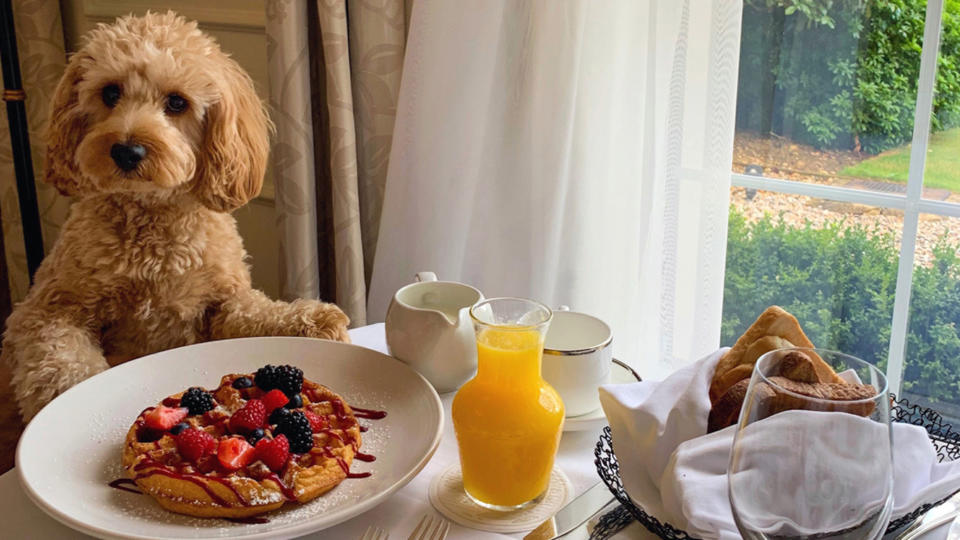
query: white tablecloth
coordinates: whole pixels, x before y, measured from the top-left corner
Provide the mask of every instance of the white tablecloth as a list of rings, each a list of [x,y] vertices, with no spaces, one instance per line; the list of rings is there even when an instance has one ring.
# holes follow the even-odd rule
[[[305,537],[311,539],[359,539],[370,524],[389,530],[391,539],[405,539],[425,513],[436,514],[428,502],[428,488],[432,478],[458,459],[450,412],[453,393],[441,395],[446,417],[445,430],[437,452],[419,475],[385,502],[374,509],[337,526]],[[88,537],[62,525],[46,515],[29,500],[22,490],[15,469],[0,475],[0,538],[62,539],[80,539]],[[578,495],[599,480],[593,462],[593,450],[600,435],[598,431],[564,432],[556,463],[567,474],[574,486],[574,494]],[[383,324],[376,324],[351,330],[351,338],[355,344],[386,353]],[[448,537],[452,539],[497,538],[522,538],[524,533],[506,536],[478,531],[453,524]],[[642,539],[655,538],[635,522],[616,537]],[[947,527],[943,527],[929,539],[945,538]]]

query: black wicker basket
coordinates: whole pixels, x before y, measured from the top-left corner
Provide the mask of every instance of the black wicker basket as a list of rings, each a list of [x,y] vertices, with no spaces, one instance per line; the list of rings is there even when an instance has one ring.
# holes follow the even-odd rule
[[[634,503],[624,489],[620,474],[619,463],[613,451],[610,427],[605,427],[595,448],[595,463],[599,476],[622,506],[650,532],[664,539],[695,539],[685,532],[659,520]],[[921,426],[926,429],[936,449],[941,462],[960,458],[960,433],[954,431],[950,425],[945,423],[939,413],[931,409],[910,403],[905,399],[898,399],[891,395],[893,402],[891,417],[893,421]],[[943,501],[923,505],[910,513],[892,521],[887,528],[887,533],[895,531],[910,523],[933,507]]]

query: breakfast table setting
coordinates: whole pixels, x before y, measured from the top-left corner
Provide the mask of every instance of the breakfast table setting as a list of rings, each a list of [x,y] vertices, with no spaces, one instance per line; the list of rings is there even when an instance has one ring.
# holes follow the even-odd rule
[[[25,430],[18,449],[17,467],[0,476],[0,516],[4,538],[293,538],[739,538],[798,537],[955,539],[951,520],[960,504],[960,465],[956,432],[929,432],[924,423],[938,414],[888,397],[885,378],[875,367],[848,355],[812,348],[794,317],[774,306],[767,310],[732,348],[724,347],[658,381],[643,381],[642,363],[629,364],[613,358],[611,328],[594,316],[521,298],[486,298],[475,288],[421,272],[415,282],[397,291],[384,322],[349,330],[351,345],[303,338],[252,338],[205,343],[167,351],[120,366],[74,387],[47,406]],[[275,510],[262,516],[202,520],[163,511],[142,492],[158,497],[144,478],[163,476],[199,483],[196,473],[175,474],[147,457],[124,470],[115,458],[131,413],[115,409],[131,400],[148,404],[188,380],[208,379],[228,369],[252,369],[266,360],[303,373],[303,393],[289,409],[314,401],[306,379],[314,378],[343,394],[363,435],[344,467],[340,486],[296,509]],[[142,437],[154,411],[174,412],[189,391],[172,402],[146,408],[125,438],[124,462],[132,448],[159,453],[163,441],[181,441],[172,422],[153,438]],[[189,390],[222,398],[230,392],[261,396],[261,372],[249,377],[226,376],[217,391]],[[72,411],[130,380],[138,380],[90,407],[88,426],[62,421]],[[158,359],[180,374],[164,377],[150,370]],[[50,447],[63,441],[80,446],[68,455]],[[285,404],[274,427],[273,444],[288,412]],[[261,458],[258,430],[250,454]],[[215,501],[224,495],[203,487]]]

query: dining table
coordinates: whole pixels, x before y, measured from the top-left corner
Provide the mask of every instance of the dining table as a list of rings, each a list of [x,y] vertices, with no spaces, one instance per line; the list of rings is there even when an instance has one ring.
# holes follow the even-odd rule
[[[406,485],[375,508],[332,527],[301,537],[311,539],[360,539],[369,527],[377,527],[388,531],[391,539],[406,539],[425,515],[443,517],[432,508],[428,495],[431,480],[458,460],[457,445],[450,414],[454,391],[440,395],[445,415],[443,434],[436,452],[424,468]],[[16,467],[0,476],[0,539],[77,539],[89,537],[62,524],[46,514],[29,499],[21,485],[18,472]],[[597,426],[594,430],[563,432],[555,464],[568,477],[573,487],[571,499],[600,481],[594,463],[594,450],[603,426]],[[349,330],[353,344],[388,354],[383,323],[378,323]],[[448,539],[522,538],[529,530],[511,534],[500,534],[482,531],[451,523]],[[636,522],[634,522],[612,537],[640,539],[657,538]],[[946,538],[948,524],[924,536],[924,540],[942,540]]]

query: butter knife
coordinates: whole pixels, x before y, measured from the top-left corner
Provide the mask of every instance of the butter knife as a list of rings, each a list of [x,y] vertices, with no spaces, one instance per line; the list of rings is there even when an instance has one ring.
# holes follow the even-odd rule
[[[897,537],[897,540],[911,540],[919,537],[924,534],[940,527],[957,517],[960,510],[960,491],[951,497],[946,501],[926,512],[923,517],[917,520]]]
[[[947,536],[947,540],[960,540],[960,515],[954,519],[954,520],[948,532]]]
[[[552,517],[525,536],[523,540],[547,540],[560,537],[575,529],[586,522],[613,501],[614,497],[603,482],[599,481],[597,483],[562,508]]]

